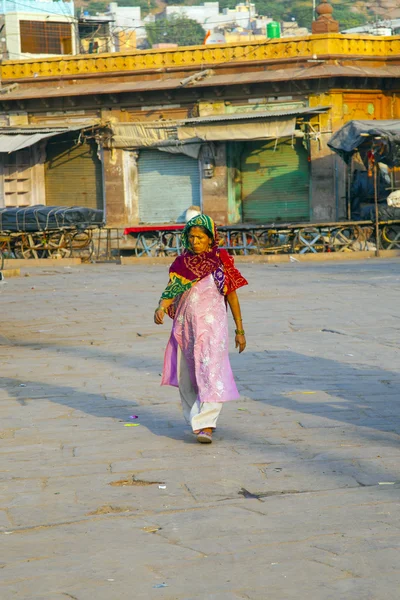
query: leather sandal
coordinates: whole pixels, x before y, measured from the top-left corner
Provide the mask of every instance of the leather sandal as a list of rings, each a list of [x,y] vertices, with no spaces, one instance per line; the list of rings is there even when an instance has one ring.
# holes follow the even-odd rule
[[[212,428],[207,428],[200,430],[197,434],[197,439],[199,443],[205,444],[212,443]]]

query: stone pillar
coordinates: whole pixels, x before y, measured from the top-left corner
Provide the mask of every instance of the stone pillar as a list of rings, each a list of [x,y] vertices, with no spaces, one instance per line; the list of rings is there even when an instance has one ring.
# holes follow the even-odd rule
[[[334,19],[332,15],[333,11],[333,7],[328,3],[328,0],[322,0],[320,4],[317,6],[316,11],[318,15],[317,19],[312,23],[312,34],[337,33],[339,32],[339,22]]]
[[[102,152],[103,164],[104,198],[106,222],[108,227],[123,227],[129,225],[128,216],[126,212],[124,187],[123,157],[122,150],[118,149],[104,149]]]
[[[315,136],[310,130],[311,176],[311,222],[333,222],[346,219],[346,203],[345,198],[346,170],[344,161],[326,145],[333,133],[343,125],[342,116],[342,108],[343,96],[341,91],[333,91],[309,97],[311,107],[322,105],[331,107],[329,111],[313,118],[320,123],[314,122]]]
[[[225,143],[215,143],[213,146],[215,150],[215,165],[213,178],[204,178],[203,174],[204,152],[200,162],[201,173],[202,181],[202,204],[203,212],[213,218],[217,225],[224,225],[228,223],[228,200],[227,177],[226,154],[226,147]]]

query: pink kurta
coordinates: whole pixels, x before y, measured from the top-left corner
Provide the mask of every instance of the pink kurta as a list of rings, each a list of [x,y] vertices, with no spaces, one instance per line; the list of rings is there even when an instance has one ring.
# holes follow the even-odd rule
[[[179,346],[184,355],[189,369],[192,383],[198,394],[197,399],[200,403],[207,402],[222,402],[239,399],[239,394],[233,376],[229,359],[228,348],[228,323],[226,307],[224,297],[218,290],[214,281],[213,275],[208,275],[182,295],[175,316],[170,339],[166,348],[162,381],[162,385],[170,385],[179,387],[177,369],[177,354]]]

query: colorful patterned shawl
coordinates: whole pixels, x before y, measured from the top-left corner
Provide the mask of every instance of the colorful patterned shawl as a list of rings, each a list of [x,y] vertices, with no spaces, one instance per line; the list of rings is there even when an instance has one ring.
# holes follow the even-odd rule
[[[235,267],[233,259],[227,251],[218,247],[218,233],[212,218],[206,215],[199,215],[189,220],[182,234],[182,243],[185,248],[183,254],[176,258],[169,271],[169,282],[160,299],[175,299],[189,289],[200,280],[208,275],[213,274],[216,285],[221,294],[225,296],[248,283]],[[197,255],[190,251],[188,236],[190,229],[195,226],[203,226],[211,233],[213,243],[210,251]],[[173,317],[173,309],[168,313]]]

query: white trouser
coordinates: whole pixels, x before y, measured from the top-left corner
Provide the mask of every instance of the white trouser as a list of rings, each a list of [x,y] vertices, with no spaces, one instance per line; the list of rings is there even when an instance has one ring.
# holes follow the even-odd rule
[[[193,387],[190,377],[189,369],[185,358],[180,348],[178,348],[178,375],[179,389],[184,417],[187,423],[191,426],[193,431],[197,431],[206,428],[216,428],[216,424],[222,407],[222,403],[199,403],[197,400],[197,394]]]

